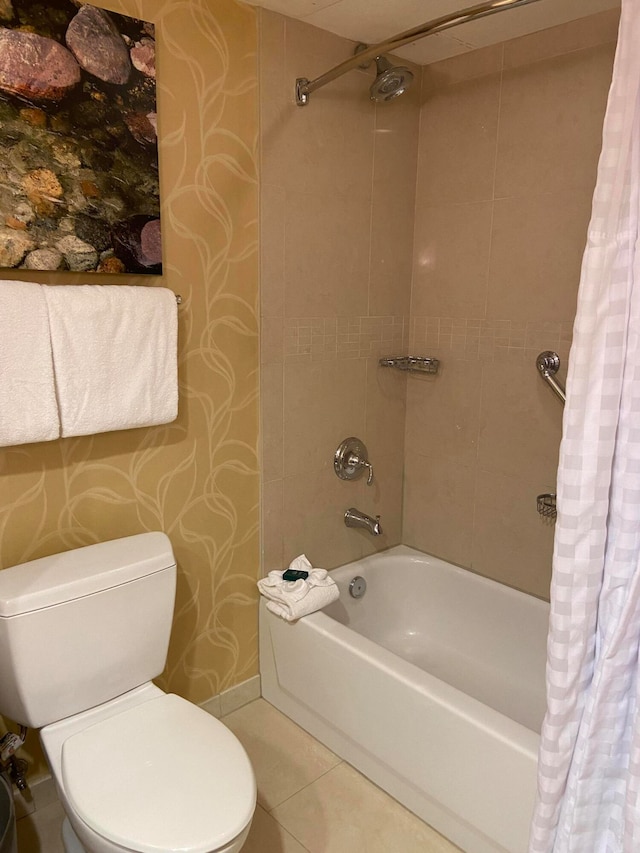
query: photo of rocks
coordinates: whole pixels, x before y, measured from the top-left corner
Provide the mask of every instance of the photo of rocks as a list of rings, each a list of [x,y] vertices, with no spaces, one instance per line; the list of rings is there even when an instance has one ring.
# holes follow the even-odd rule
[[[153,24],[72,0],[0,0],[0,267],[36,270],[66,270],[87,272],[160,274],[162,270],[156,105],[155,37]]]

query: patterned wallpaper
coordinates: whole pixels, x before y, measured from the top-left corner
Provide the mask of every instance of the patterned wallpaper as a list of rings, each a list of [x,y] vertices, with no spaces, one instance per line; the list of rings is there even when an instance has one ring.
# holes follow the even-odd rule
[[[199,703],[257,673],[257,617],[255,581],[258,575],[258,424],[257,113],[256,26],[254,9],[231,0],[106,0],[101,6],[156,23],[164,272],[163,278],[105,277],[104,283],[159,284],[181,294],[179,333],[180,415],[172,425],[0,449],[0,564],[2,568],[59,551],[148,530],[164,530],[172,540],[179,567],[176,613],[168,664],[161,685]],[[86,281],[79,275],[10,272],[5,277],[60,284]]]

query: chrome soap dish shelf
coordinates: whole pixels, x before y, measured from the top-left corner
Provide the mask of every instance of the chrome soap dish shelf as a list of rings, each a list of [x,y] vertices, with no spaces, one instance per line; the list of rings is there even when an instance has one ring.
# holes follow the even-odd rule
[[[436,375],[438,372],[440,363],[438,359],[428,357],[406,356],[397,357],[381,358],[378,364],[383,367],[390,367],[409,372],[416,372],[425,374]]]
[[[545,518],[553,519],[557,518],[556,494],[552,493],[537,495],[537,510],[540,515]]]

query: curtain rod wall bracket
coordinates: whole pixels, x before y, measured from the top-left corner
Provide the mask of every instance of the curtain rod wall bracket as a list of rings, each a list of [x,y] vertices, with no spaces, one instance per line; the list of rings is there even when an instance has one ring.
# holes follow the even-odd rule
[[[346,73],[379,56],[438,32],[484,17],[529,4],[540,0],[486,0],[486,2],[440,17],[401,33],[385,41],[357,50],[354,56],[312,80],[302,77],[296,79],[295,100],[298,106],[306,106],[312,93]]]
[[[296,87],[295,92],[296,104],[299,106],[306,106],[309,100],[309,93],[308,86],[309,82],[308,78],[301,77],[296,79]]]

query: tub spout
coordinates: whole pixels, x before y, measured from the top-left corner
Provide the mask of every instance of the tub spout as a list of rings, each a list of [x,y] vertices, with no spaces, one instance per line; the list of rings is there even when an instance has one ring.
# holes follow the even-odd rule
[[[347,510],[344,515],[345,526],[353,528],[361,528],[365,529],[370,533],[375,536],[381,535],[383,531],[380,522],[380,515],[373,518],[352,507]]]

